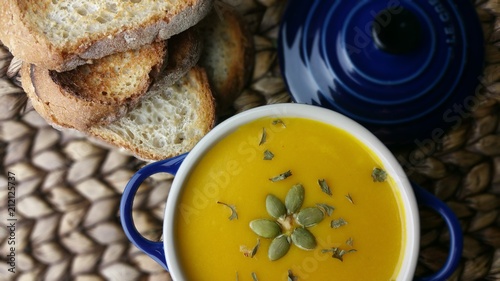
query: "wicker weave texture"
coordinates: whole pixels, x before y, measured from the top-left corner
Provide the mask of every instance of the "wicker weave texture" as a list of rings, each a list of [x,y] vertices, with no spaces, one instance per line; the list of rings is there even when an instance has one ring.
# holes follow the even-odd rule
[[[33,110],[19,84],[18,70],[21,63],[0,45],[0,155],[2,160],[0,178],[0,280],[77,280],[81,281],[108,280],[171,280],[169,274],[152,260],[129,243],[120,226],[118,208],[120,196],[127,181],[145,163],[117,151],[104,148],[90,142],[79,133],[54,130]],[[413,145],[394,152],[412,180],[420,184],[446,202],[458,214],[465,236],[463,257],[458,270],[450,280],[500,280],[500,96],[500,0],[479,1],[475,1],[484,29],[487,54],[485,71],[481,80],[480,97],[458,123],[438,141],[420,140]],[[255,63],[251,82],[234,104],[235,113],[266,104],[290,102],[290,97],[281,78],[276,53],[276,44],[280,18],[286,4],[286,0],[226,0],[241,12],[254,35]],[[140,189],[135,201],[134,219],[140,232],[151,240],[161,240],[163,210],[172,179],[170,175],[159,175],[148,179]],[[430,210],[422,209],[420,213],[422,225],[421,250],[416,275],[423,275],[439,268],[446,258],[449,236],[441,218]],[[9,272],[9,227],[8,192],[9,172],[15,175],[16,191],[15,234],[16,274]]]

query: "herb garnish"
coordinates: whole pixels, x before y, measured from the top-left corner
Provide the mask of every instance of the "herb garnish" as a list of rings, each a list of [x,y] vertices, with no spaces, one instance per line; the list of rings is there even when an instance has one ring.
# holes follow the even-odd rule
[[[265,150],[264,153],[264,158],[262,159],[267,160],[272,160],[274,158],[274,154],[270,151],[269,150]]]
[[[288,270],[288,276],[287,281],[296,281],[299,279],[295,276],[294,276],[292,271],[290,270]]]
[[[262,130],[262,132],[261,139],[259,143],[259,146],[264,144],[266,141],[267,135],[267,133],[264,127]]]
[[[341,261],[343,261],[343,256],[348,253],[353,253],[357,251],[358,250],[352,249],[348,250],[344,250],[337,247],[334,247],[330,249],[324,249],[320,252],[325,253],[331,252],[332,253],[332,257]]]
[[[260,246],[260,239],[257,239],[257,243],[255,247],[252,249],[250,257],[253,258],[256,254]]]
[[[333,247],[329,249],[324,249],[320,252],[325,253],[330,252],[332,253],[332,257],[341,260],[339,261],[343,261],[343,256],[348,253],[353,253],[358,251],[354,249],[346,250],[341,249],[338,247]],[[351,236],[346,242],[347,245],[351,247],[353,246],[353,240]]]
[[[327,204],[316,204],[318,208],[320,208],[326,215],[331,216],[335,208],[334,207]]]
[[[374,168],[372,172],[372,177],[374,182],[385,182],[387,179],[387,172],[380,168]]]
[[[281,181],[291,176],[292,174],[290,170],[289,170],[285,172],[280,174],[280,175],[273,177],[269,179],[270,181],[275,182]]]
[[[258,281],[258,280],[257,276],[255,272],[252,272],[251,274],[254,281]]]
[[[347,245],[349,246],[353,246],[353,244],[354,242],[352,237],[350,237],[346,242]]]
[[[343,218],[339,218],[339,219],[332,220],[331,223],[331,228],[332,228],[336,229],[348,224]]]
[[[245,246],[244,245],[240,246],[240,252],[242,252],[245,257],[253,258],[257,253],[260,246],[260,239],[257,239],[257,244],[252,248],[254,249],[250,250]]]
[[[352,204],[354,204],[354,202],[352,196],[348,193],[349,194],[345,195],[346,199]]]
[[[273,120],[272,124],[274,125],[278,125],[279,124],[286,128],[286,126],[284,122],[280,119],[275,119],[277,120]]]
[[[229,220],[233,220],[238,219],[238,215],[236,211],[236,207],[234,205],[230,205],[219,201],[217,201],[217,204],[219,204],[223,205],[227,207],[231,210],[231,215],[229,216]]]
[[[323,179],[319,179],[318,182],[318,183],[320,186],[323,192],[330,196],[332,196],[332,193],[330,188],[326,182],[327,181]]]

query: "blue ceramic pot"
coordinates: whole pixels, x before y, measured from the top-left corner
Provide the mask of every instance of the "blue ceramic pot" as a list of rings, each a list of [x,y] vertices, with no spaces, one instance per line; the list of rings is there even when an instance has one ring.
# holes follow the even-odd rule
[[[481,26],[473,4],[468,0],[434,0],[420,1],[398,0],[345,1],[335,0],[289,0],[280,31],[278,50],[283,76],[295,102],[318,105],[335,110],[355,120],[365,126],[387,145],[410,143],[423,138],[439,139],[449,127],[459,124],[466,112],[474,107],[479,100],[474,95],[482,74],[484,58],[484,40]]]

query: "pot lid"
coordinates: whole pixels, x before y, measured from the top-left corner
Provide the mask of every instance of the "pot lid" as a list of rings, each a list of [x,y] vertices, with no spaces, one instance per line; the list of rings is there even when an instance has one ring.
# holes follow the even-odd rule
[[[468,0],[431,0],[421,1],[399,0],[344,1],[338,0],[289,0],[281,25],[278,46],[280,64],[286,84],[295,102],[318,105],[335,110],[361,123],[388,145],[407,143],[441,134],[451,126],[457,125],[465,110],[470,109],[482,73],[484,61],[484,45],[483,32],[473,4]]]

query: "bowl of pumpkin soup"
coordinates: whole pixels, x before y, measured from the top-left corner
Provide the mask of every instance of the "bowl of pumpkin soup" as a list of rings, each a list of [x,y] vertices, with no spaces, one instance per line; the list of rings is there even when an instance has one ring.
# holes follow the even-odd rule
[[[444,204],[424,190],[410,183],[403,170],[389,150],[372,134],[359,124],[336,112],[315,106],[298,104],[282,104],[259,107],[236,115],[218,125],[187,154],[150,164],[136,173],[125,188],[120,208],[123,227],[130,241],[169,271],[174,281],[191,280],[294,280],[413,280],[418,257],[419,241],[419,227],[418,206],[432,207],[442,215],[450,228],[450,256],[442,269],[424,280],[442,280],[454,272],[461,253],[461,236],[457,221],[453,214]],[[161,172],[176,174],[166,203],[162,242],[149,241],[140,235],[132,221],[132,204],[134,196],[141,183],[149,176]]]

